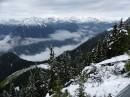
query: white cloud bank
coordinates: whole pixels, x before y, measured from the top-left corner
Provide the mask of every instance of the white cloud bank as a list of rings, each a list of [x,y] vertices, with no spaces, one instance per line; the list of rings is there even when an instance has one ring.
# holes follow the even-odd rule
[[[56,31],[56,32],[49,35],[49,37],[45,38],[23,38],[16,36],[18,37],[13,37],[13,38],[9,35],[5,36],[3,40],[0,40],[0,51],[4,51],[5,52],[10,50],[18,46],[23,46],[27,45],[36,44],[40,42],[55,41],[66,41],[68,39],[72,39],[77,42],[80,42],[81,40],[80,41],[81,37],[85,34],[82,32],[73,32],[73,33],[66,30],[60,30]]]
[[[45,51],[38,54],[32,55],[26,55],[22,54],[20,57],[27,60],[32,61],[40,61],[47,60],[49,58],[49,54],[50,52],[48,48],[45,50]],[[55,56],[57,56],[61,54],[65,51],[74,49],[76,46],[77,45],[64,45],[66,46],[58,47],[54,47]]]
[[[59,31],[54,32],[56,33],[50,34],[50,38],[53,40],[63,41],[69,39],[76,39],[74,38],[78,39],[76,38],[82,38],[80,37],[84,34],[81,32],[70,32],[66,30],[57,30]]]
[[[33,55],[28,55],[22,54],[20,57],[26,60],[33,61],[40,61],[47,60],[49,57],[50,52],[48,48],[46,48],[46,50],[37,54]],[[80,43],[74,45],[70,44],[71,45],[65,45],[61,47],[54,47],[55,56],[57,56],[61,54],[65,51],[67,51],[72,50],[80,45],[92,37],[94,36],[92,35],[88,36],[90,37],[86,37],[81,40],[80,39]]]
[[[0,40],[0,52],[5,52],[10,50],[14,48],[14,47],[28,45],[35,44],[41,42],[47,41],[51,39],[36,38],[23,38],[23,39],[20,37],[13,37],[12,39],[10,35],[6,35],[8,36],[4,36],[6,37],[2,40]]]

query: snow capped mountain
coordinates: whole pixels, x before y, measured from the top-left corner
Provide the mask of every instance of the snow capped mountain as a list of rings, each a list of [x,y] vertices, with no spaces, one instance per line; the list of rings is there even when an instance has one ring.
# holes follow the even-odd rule
[[[23,24],[26,25],[40,25],[44,24],[44,22],[42,18],[32,17],[31,18],[27,18],[23,20]],[[22,22],[21,23],[22,25]]]
[[[20,20],[14,19],[4,20],[0,20],[0,24],[5,24],[9,25],[7,24],[18,25],[41,25],[51,22],[49,23],[63,22],[75,22],[79,23],[88,22],[95,22],[96,23],[103,22],[105,21],[94,18],[90,17],[86,18],[83,18],[69,17],[70,18],[66,17],[61,18],[51,17],[46,18],[36,17],[29,17],[31,18],[18,19]],[[107,21],[105,22],[109,22],[111,21]]]
[[[7,21],[0,21],[0,36],[2,36],[0,40],[0,46],[2,46],[2,49],[1,47],[0,52],[7,51],[11,51],[15,52],[19,54],[28,54],[36,54],[42,51],[45,51],[47,47],[51,44],[53,44],[55,47],[60,48],[63,46],[73,45],[77,45],[81,43],[82,41],[87,40],[92,37],[99,33],[104,31],[104,30],[109,28],[114,23],[99,22],[95,19],[89,19],[91,18],[84,20],[85,19],[69,18],[46,18],[30,17],[32,18],[28,18],[21,20],[16,20],[12,19]],[[8,36],[8,41],[7,39]],[[34,49],[29,49],[32,48]]]

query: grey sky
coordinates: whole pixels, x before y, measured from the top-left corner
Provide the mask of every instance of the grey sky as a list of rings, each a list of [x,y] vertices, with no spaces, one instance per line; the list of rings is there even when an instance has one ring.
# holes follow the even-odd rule
[[[91,17],[109,19],[115,19],[126,18],[130,16],[130,0],[0,0],[0,18],[8,19],[9,18],[23,18],[35,16],[40,17],[54,17],[52,16],[59,17]]]

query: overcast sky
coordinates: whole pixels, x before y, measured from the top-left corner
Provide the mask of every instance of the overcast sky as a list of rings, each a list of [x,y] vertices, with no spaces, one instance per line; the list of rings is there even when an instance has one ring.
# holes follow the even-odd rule
[[[91,17],[109,19],[115,19],[126,18],[130,16],[130,0],[0,0],[0,17],[1,19],[16,18],[23,18],[35,16],[38,17],[75,17]]]

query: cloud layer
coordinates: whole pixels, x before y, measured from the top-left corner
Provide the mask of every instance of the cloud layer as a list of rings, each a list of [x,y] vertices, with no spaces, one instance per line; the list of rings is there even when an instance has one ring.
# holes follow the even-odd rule
[[[28,55],[22,54],[20,57],[27,60],[32,61],[40,61],[47,60],[49,58],[49,54],[50,52],[48,48],[47,47],[45,51],[38,54],[32,55]],[[65,51],[71,50],[75,48],[77,46],[75,45],[64,45],[66,46],[58,47],[54,47],[55,56],[57,56],[61,54]]]
[[[66,30],[57,30],[59,31],[54,32],[56,33],[50,34],[50,38],[53,40],[63,41],[69,39],[76,39],[81,38],[82,34],[83,35],[85,34],[81,32],[70,32]]]
[[[81,17],[93,17],[109,19],[118,19],[122,17],[125,18],[130,16],[129,10],[130,8],[130,0],[0,0],[0,17],[3,18],[19,18],[35,16],[46,17],[56,16],[57,17],[70,17],[74,16]]]
[[[84,33],[79,31],[80,32],[70,32],[66,30],[57,30],[56,32],[49,35],[48,37],[44,38],[30,38],[32,37],[28,38],[24,38],[23,40],[23,38],[18,36],[16,37],[12,37],[9,35],[5,36],[4,38],[0,40],[0,52],[5,52],[10,50],[18,46],[24,46],[34,44],[36,44],[40,42],[55,41],[66,41],[67,39],[71,39],[75,41],[80,43],[82,39],[81,40],[82,36],[86,36],[85,35]]]

